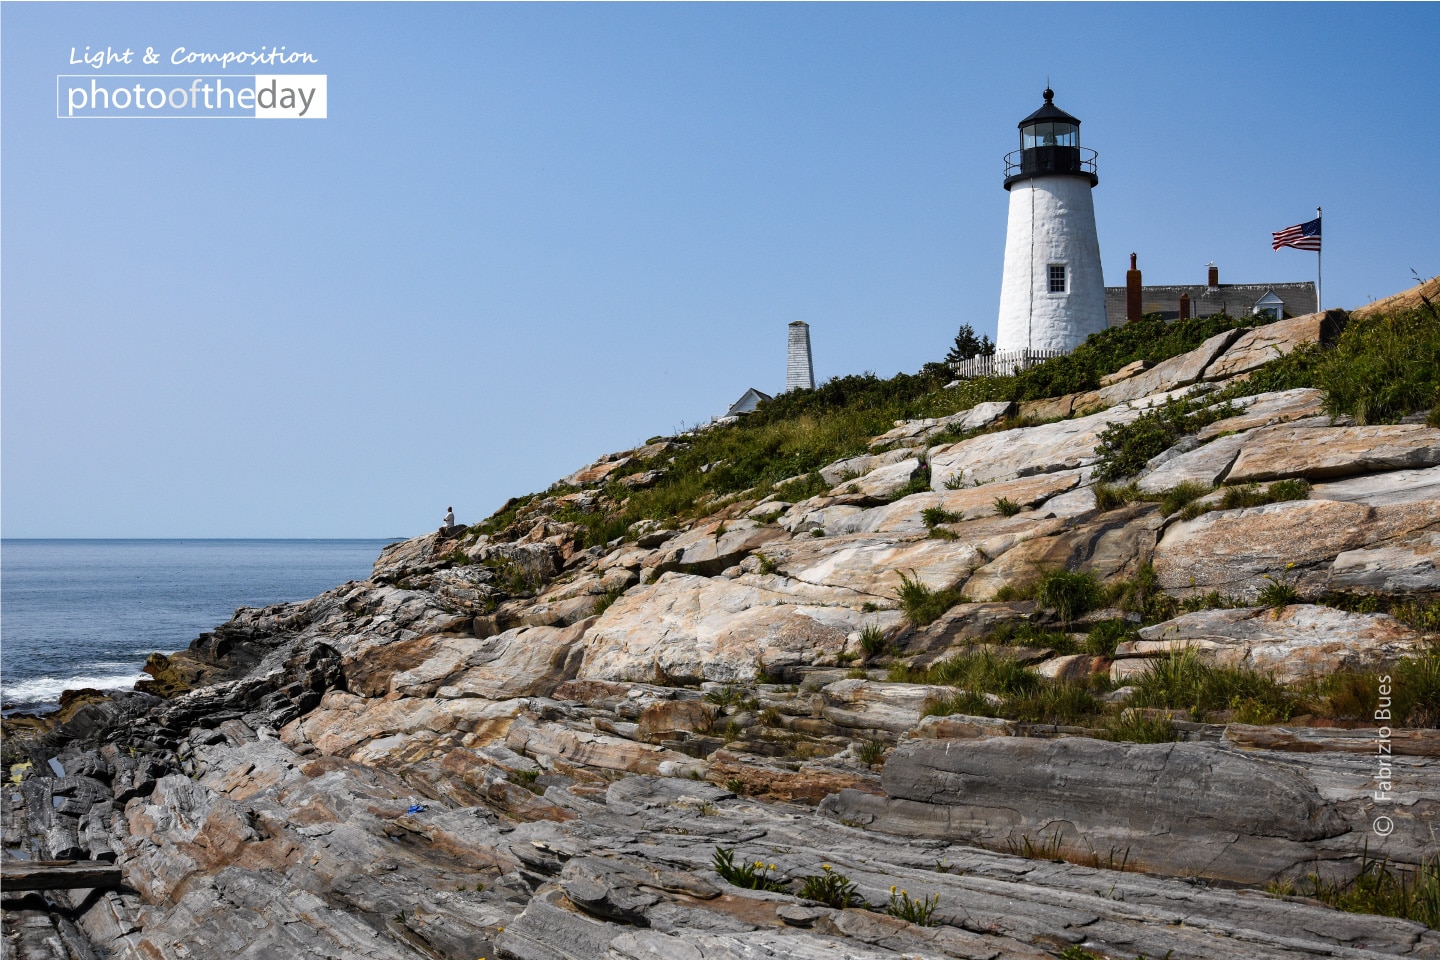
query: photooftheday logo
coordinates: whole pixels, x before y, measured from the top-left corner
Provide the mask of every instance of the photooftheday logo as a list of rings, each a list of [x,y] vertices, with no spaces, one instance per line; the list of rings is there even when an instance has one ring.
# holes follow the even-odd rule
[[[57,75],[57,117],[64,119],[83,118],[220,118],[321,119],[327,118],[327,75],[320,74],[266,75],[115,75],[109,76]]]

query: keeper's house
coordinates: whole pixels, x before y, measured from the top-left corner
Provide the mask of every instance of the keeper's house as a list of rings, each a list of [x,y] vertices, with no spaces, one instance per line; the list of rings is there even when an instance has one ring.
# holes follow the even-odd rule
[[[1125,287],[1105,287],[1108,326],[1118,326],[1151,313],[1160,314],[1166,321],[1224,313],[1236,317],[1268,312],[1276,320],[1318,312],[1318,300],[1315,282],[1256,284],[1220,284],[1218,267],[1210,263],[1206,284],[1191,285],[1143,286],[1133,253]]]

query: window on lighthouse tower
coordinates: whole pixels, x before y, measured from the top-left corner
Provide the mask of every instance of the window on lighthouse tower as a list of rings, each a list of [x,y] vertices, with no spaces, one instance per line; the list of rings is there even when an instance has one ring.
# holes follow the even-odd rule
[[[1048,269],[1048,291],[1052,294],[1063,294],[1067,292],[1067,266],[1063,264],[1049,264]]]

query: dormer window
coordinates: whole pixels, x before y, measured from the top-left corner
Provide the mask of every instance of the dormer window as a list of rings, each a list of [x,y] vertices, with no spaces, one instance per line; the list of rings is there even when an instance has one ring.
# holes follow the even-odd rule
[[[1284,301],[1275,294],[1273,290],[1269,290],[1252,308],[1252,314],[1257,315],[1267,315],[1277,321],[1283,319],[1284,313]]]

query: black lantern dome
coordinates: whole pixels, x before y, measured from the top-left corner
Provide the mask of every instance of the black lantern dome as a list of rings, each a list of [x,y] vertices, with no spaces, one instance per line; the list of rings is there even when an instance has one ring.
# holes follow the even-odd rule
[[[1044,102],[1041,107],[1019,122],[1020,149],[1006,155],[1006,177],[1004,185],[1008,191],[1015,182],[1040,176],[1069,175],[1084,177],[1094,186],[1098,184],[1095,151],[1081,148],[1079,136],[1080,121],[1053,104],[1054,91],[1048,88],[1043,92]]]

